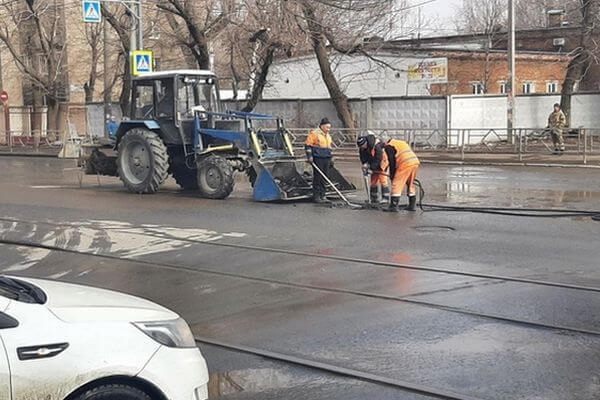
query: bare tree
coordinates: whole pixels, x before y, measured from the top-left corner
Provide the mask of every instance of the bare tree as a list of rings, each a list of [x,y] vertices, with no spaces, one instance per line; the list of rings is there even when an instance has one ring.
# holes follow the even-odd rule
[[[484,35],[485,39],[483,46],[484,55],[482,69],[482,75],[480,80],[483,87],[483,92],[487,93],[489,89],[492,64],[491,59],[491,51],[498,37],[505,34],[507,19],[507,0],[463,0],[463,4],[458,11],[457,28],[461,31],[468,33],[479,35]]]
[[[341,87],[338,79],[335,74],[330,57],[331,49],[343,55],[357,55],[365,57],[387,67],[394,68],[375,55],[379,49],[378,43],[382,44],[384,39],[394,32],[394,23],[399,14],[408,11],[407,2],[403,2],[368,0],[358,2],[350,0],[298,0],[302,10],[303,24],[308,34],[321,71],[321,75],[336,109],[338,117],[346,128],[356,129],[356,122],[353,116],[348,99]]]
[[[90,62],[90,69],[88,79],[84,84],[85,98],[85,103],[92,103],[94,100],[94,95],[96,87],[96,81],[103,77],[98,73],[98,69],[103,47],[102,39],[103,31],[103,24],[86,24],[84,28],[85,30],[85,35],[84,35],[86,43],[90,50],[91,61]],[[103,70],[103,74],[109,72]]]
[[[579,10],[580,4],[580,0],[517,0],[515,6],[516,25],[517,29],[526,29],[543,28],[548,26],[549,17],[548,12],[552,10],[559,11],[563,11],[565,16],[565,21],[571,25],[578,25],[582,23],[581,14]]]
[[[295,50],[302,48],[308,49],[305,38],[299,30],[295,18],[295,5],[286,1],[276,0],[247,0],[244,4],[244,11],[237,19],[232,21],[236,28],[228,38],[231,50],[230,59],[233,87],[238,86],[241,78],[247,81],[249,91],[247,101],[242,111],[252,111],[258,103],[267,84],[267,79],[270,68],[276,57],[282,57],[291,56]]]
[[[107,6],[102,3],[102,12],[108,23],[114,30],[118,38],[118,44],[117,59],[122,61],[122,71],[119,77],[122,83],[119,99],[120,106],[123,114],[128,115],[130,110],[131,98],[130,92],[132,87],[131,85],[132,71],[130,53],[132,49],[131,38],[131,32],[134,27],[134,21],[128,9],[116,6]]]
[[[20,71],[33,88],[33,104],[37,109],[45,104],[48,108],[48,114],[47,121],[49,130],[57,130],[61,129],[60,106],[60,100],[66,100],[66,91],[65,87],[66,77],[66,52],[63,10],[54,1],[46,0],[14,0],[1,2],[0,7],[0,13],[3,23],[0,29],[0,39],[6,46]]]
[[[179,39],[180,45],[185,46],[195,59],[198,67],[202,69],[210,69],[211,63],[210,44],[229,24],[231,15],[235,13],[238,1],[232,0],[207,0],[203,1],[193,0],[159,0],[157,5],[160,9],[174,17],[169,20],[173,35]]]
[[[567,73],[563,84],[561,96],[561,107],[569,120],[571,107],[571,96],[576,90],[578,83],[584,78],[592,63],[597,63],[597,58],[598,46],[595,35],[597,34],[596,26],[598,25],[600,13],[600,0],[579,0],[582,23],[580,34],[580,45],[571,54],[571,59],[567,69]]]

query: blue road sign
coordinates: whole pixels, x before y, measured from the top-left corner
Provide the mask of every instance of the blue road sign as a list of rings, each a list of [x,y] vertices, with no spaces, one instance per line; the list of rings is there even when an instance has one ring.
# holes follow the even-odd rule
[[[133,75],[137,76],[141,74],[153,72],[153,54],[151,51],[147,51],[141,50],[143,51],[133,51]]]
[[[96,0],[83,0],[83,21],[89,23],[100,23],[102,18],[101,12],[100,1]]]

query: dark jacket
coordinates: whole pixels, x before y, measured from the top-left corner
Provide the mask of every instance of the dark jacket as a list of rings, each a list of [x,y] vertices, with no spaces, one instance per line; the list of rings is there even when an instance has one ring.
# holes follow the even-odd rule
[[[381,165],[384,155],[384,148],[385,144],[381,142],[370,141],[368,137],[368,144],[366,149],[360,148],[359,153],[360,159],[362,164],[369,164],[369,168],[373,171],[381,171],[382,169]]]

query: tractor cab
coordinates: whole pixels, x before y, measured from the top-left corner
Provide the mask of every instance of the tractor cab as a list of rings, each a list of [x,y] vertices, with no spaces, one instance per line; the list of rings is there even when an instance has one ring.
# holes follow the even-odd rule
[[[210,114],[203,114],[203,112],[217,112],[221,111],[218,86],[218,82],[213,72],[200,70],[183,70],[179,71],[169,71],[146,74],[134,79],[132,90],[131,121],[152,121],[157,124],[166,143],[180,145],[185,144],[190,145],[194,139],[192,133],[195,116],[206,119],[210,119]]]

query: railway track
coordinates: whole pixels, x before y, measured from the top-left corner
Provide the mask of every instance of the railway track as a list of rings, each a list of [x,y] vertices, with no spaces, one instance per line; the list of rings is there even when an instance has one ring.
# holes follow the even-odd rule
[[[166,269],[195,274],[203,274],[238,279],[252,282],[278,285],[283,287],[329,293],[341,294],[402,303],[489,320],[540,329],[544,329],[596,336],[600,336],[600,331],[564,325],[546,323],[538,321],[516,318],[496,313],[488,313],[400,296],[320,285],[299,283],[291,281],[254,276],[250,274],[228,272],[211,269],[187,266],[175,263],[157,262],[130,257],[124,257],[81,250],[18,239],[8,239],[0,236],[0,244],[27,247],[74,254],[82,256],[96,257],[115,261],[142,264],[157,269]],[[222,243],[216,243],[212,241],[192,240],[178,238],[175,240],[202,245],[241,249],[270,253],[309,257],[331,260],[336,260],[380,267],[402,268],[453,275],[482,278],[498,282],[517,282],[527,284],[561,288],[578,291],[600,292],[600,288],[509,277],[505,279],[497,275],[462,273],[458,271],[448,272],[448,270],[428,267],[414,266],[401,264],[309,253],[291,250],[274,249],[254,246]],[[69,224],[56,224],[47,222],[43,224],[57,227],[62,226],[73,226]],[[152,234],[148,236],[170,239],[168,236]],[[10,220],[11,222],[34,223],[29,221]]]
[[[342,377],[392,388],[402,391],[426,396],[432,399],[455,400],[485,400],[479,397],[474,397],[469,395],[456,393],[452,391],[433,387],[433,386],[417,384],[393,378],[370,373],[358,370],[321,362],[293,355],[256,348],[248,346],[233,344],[211,338],[205,337],[195,336],[196,343],[209,345],[230,351],[261,357],[270,360],[331,374]]]

